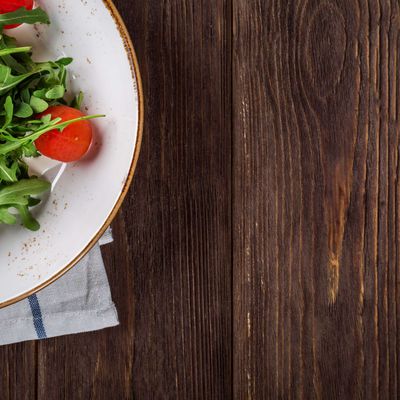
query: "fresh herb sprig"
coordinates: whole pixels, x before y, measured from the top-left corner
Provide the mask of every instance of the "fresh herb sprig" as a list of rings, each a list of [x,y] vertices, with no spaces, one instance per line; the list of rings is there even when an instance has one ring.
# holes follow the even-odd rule
[[[79,108],[82,102],[83,94],[79,93],[69,105],[64,98],[67,88],[67,67],[72,62],[72,58],[62,58],[56,61],[40,62],[34,62],[31,56],[32,48],[28,46],[18,46],[15,39],[3,33],[6,25],[26,23],[31,24],[37,23],[50,24],[49,17],[40,7],[30,11],[23,8],[13,12],[0,15],[0,223],[9,224],[15,224],[19,221],[16,216],[17,211],[23,225],[30,230],[39,230],[39,223],[31,216],[30,209],[41,201],[35,197],[50,189],[50,183],[36,177],[29,176],[25,158],[40,156],[33,142],[45,133],[55,129],[61,131],[71,124],[80,121],[104,116],[98,115],[87,116],[64,122],[59,118],[52,119],[51,114],[38,119],[35,115],[44,112],[50,107],[56,105],[67,105]]]

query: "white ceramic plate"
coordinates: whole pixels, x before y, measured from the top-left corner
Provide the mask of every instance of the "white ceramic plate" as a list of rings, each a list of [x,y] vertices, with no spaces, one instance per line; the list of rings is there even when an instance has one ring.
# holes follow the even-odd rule
[[[35,211],[42,228],[39,232],[30,232],[18,226],[0,226],[0,307],[13,303],[42,288],[59,277],[76,263],[94,244],[110,223],[121,203],[132,177],[140,145],[143,115],[140,79],[135,55],[127,33],[118,14],[109,0],[39,0],[38,4],[47,11],[52,22],[51,26],[23,26],[8,33],[18,38],[19,44],[33,45],[35,58],[44,60],[70,56],[75,59],[70,68],[73,90],[83,90],[86,96],[84,105],[89,113],[105,113],[107,118],[95,121],[96,137],[90,152],[82,161],[67,166],[47,201]],[[44,159],[32,165],[32,169],[43,172],[54,164]],[[48,172],[49,178],[53,178],[58,166]]]

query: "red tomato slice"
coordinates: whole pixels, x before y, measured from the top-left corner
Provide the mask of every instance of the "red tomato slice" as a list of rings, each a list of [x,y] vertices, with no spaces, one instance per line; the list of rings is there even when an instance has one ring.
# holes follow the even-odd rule
[[[24,7],[30,11],[33,7],[33,0],[0,0],[0,14],[2,14],[14,11],[22,7]],[[13,25],[5,26],[6,29],[11,29],[19,26],[19,24],[17,24]]]
[[[76,161],[83,157],[89,148],[93,137],[92,130],[92,126],[90,121],[77,121],[68,126],[61,132],[57,130],[50,131],[44,134],[35,141],[36,149],[42,154],[48,157],[59,161],[66,162]],[[44,112],[37,115],[37,119],[51,113],[52,119],[59,118],[63,121],[67,121],[85,116],[79,110],[66,106],[60,105],[50,107]]]

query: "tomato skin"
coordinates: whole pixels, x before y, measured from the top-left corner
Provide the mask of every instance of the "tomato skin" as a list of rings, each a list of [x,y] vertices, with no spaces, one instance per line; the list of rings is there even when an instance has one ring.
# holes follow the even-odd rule
[[[33,10],[33,0],[0,0],[0,14],[2,14],[14,11],[22,7],[24,7],[29,10]],[[16,25],[11,25],[5,26],[5,29],[12,29],[19,26],[21,24],[14,24]]]
[[[35,141],[36,149],[42,154],[53,159],[64,162],[70,162],[77,161],[85,155],[89,148],[93,137],[92,126],[89,120],[75,122],[68,126],[61,132],[55,129],[44,134]],[[60,105],[50,107],[44,112],[37,115],[38,119],[51,113],[52,119],[61,118],[62,122],[82,117],[84,114],[78,110],[67,106]]]

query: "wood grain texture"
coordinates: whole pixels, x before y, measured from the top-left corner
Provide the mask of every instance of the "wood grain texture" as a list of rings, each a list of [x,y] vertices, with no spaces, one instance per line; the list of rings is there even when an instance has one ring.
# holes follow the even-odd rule
[[[234,21],[234,198],[234,392],[236,398],[269,399],[357,399],[398,398],[398,276],[398,160],[399,104],[398,60],[399,6],[398,1],[280,1],[234,0]]]
[[[231,397],[231,196],[230,190],[231,174],[231,80],[228,36],[231,28],[228,3],[223,0],[208,2],[171,0],[162,2],[156,1],[126,3],[126,16],[140,23],[143,30],[141,39],[146,45],[139,54],[144,75],[146,105],[146,128],[135,187],[137,195],[128,199],[124,209],[125,218],[133,222],[125,228],[134,258],[135,271],[134,290],[136,334],[134,338],[133,387],[135,398],[176,399],[225,399]]]
[[[37,357],[34,343],[23,343],[4,347],[0,347],[0,399],[13,400],[20,400],[18,399],[28,400],[36,398],[36,373]],[[19,382],[23,382],[22,386]]]
[[[103,249],[112,291],[120,316],[121,326],[104,331],[0,348],[0,400],[23,399],[261,399],[396,399],[400,396],[398,315],[400,311],[398,267],[400,259],[399,226],[399,52],[400,10],[398,0],[217,0],[213,1],[177,0],[119,0],[115,2],[126,22],[137,50],[144,82],[146,117],[143,146],[133,186],[113,226],[115,242]]]

